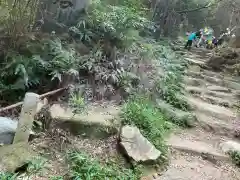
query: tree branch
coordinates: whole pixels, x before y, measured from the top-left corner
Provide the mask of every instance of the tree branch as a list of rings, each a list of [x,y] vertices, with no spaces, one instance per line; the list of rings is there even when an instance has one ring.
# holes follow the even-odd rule
[[[223,0],[219,0],[219,1],[215,3],[211,3],[211,2],[206,4],[203,6],[188,10],[178,11],[175,12],[181,14],[186,13],[198,11],[202,9],[208,8],[216,4],[217,3],[218,3]]]

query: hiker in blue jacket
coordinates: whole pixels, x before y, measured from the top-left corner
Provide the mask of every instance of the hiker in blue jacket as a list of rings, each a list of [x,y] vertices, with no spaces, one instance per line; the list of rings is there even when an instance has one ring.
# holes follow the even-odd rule
[[[188,37],[188,40],[185,46],[185,50],[186,49],[190,50],[193,42],[193,40],[195,40],[197,36],[196,37],[196,32],[191,33]]]

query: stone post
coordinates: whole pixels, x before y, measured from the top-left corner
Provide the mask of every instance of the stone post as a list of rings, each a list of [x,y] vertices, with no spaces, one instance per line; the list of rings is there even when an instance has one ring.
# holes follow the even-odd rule
[[[32,127],[34,119],[35,114],[36,114],[38,103],[40,100],[39,95],[34,93],[29,93],[31,92],[27,93],[26,92],[25,96],[21,112],[19,120],[18,125],[14,139],[13,143],[24,142],[28,142],[28,140]]]

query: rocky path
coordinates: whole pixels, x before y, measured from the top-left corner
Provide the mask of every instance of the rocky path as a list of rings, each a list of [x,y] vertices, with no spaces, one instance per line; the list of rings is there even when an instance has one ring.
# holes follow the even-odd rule
[[[197,116],[198,122],[196,127],[192,129],[177,130],[168,140],[168,144],[172,149],[170,164],[167,171],[166,171],[157,179],[162,180],[236,180],[240,179],[240,169],[239,169],[233,165],[228,155],[226,155],[226,151],[233,148],[240,150],[237,137],[240,133],[240,121],[237,117],[236,112],[233,107],[237,102],[240,88],[240,82],[238,82],[232,78],[222,74],[206,70],[205,63],[209,58],[211,54],[205,50],[198,49],[194,49],[190,52],[188,52],[183,56],[192,64],[185,75],[185,86],[188,93],[186,95],[189,102],[194,108],[194,112]]]

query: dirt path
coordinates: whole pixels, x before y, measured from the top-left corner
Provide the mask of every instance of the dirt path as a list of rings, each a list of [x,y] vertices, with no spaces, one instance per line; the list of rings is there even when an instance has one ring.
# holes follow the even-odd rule
[[[238,89],[240,91],[240,82],[239,84],[233,79],[222,74],[210,71],[203,68],[207,59],[209,58],[210,54],[204,50],[199,49],[195,49],[191,52],[189,52],[183,56],[192,64],[188,70],[185,77],[185,86],[188,93],[186,96],[189,102],[193,107],[198,120],[198,125],[193,129],[186,129],[175,132],[168,140],[168,144],[172,149],[170,164],[167,171],[162,174],[158,179],[161,180],[236,180],[240,179],[240,170],[232,164],[228,156],[224,152],[224,144],[228,141],[238,141],[235,137],[237,132],[240,127],[239,119],[237,122],[236,113],[233,107],[237,100]]]

